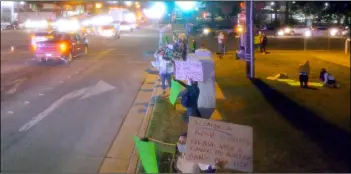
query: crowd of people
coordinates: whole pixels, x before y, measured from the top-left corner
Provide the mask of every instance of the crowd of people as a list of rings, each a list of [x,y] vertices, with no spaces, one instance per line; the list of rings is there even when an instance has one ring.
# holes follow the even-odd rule
[[[172,84],[172,80],[173,80],[181,85],[185,89],[179,93],[178,98],[180,98],[180,102],[183,107],[186,108],[186,112],[184,115],[184,122],[188,123],[190,117],[202,117],[198,107],[198,101],[200,93],[200,90],[198,86],[198,82],[188,78],[187,83],[180,80],[175,79],[174,76],[176,67],[174,60],[169,59],[165,54],[165,48],[167,47],[173,50],[176,50],[182,53],[184,48],[183,43],[184,36],[178,37],[173,38],[175,44],[161,48],[155,52],[154,56],[156,60],[153,62],[153,66],[159,70],[159,76],[161,81],[162,95],[166,97],[169,96],[169,92]],[[185,154],[187,133],[184,133],[180,135],[179,141],[176,148],[179,155],[178,159],[177,157],[178,164],[182,163],[186,163],[186,167],[177,167],[177,171],[178,170],[183,173],[199,173],[200,171],[208,173],[214,173],[219,168],[221,168],[223,161],[217,161],[214,165],[198,164],[192,163],[184,159]],[[196,43],[194,40],[191,50],[193,53],[200,50],[200,49],[204,49],[204,43],[202,43],[200,48],[196,50]]]

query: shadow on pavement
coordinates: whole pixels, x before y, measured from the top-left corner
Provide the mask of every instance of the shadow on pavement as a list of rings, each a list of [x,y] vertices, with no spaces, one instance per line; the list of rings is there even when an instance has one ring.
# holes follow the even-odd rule
[[[259,79],[255,79],[251,81],[258,89],[263,95],[267,102],[271,104],[274,109],[278,112],[296,128],[303,131],[309,138],[315,142],[327,153],[332,154],[335,158],[335,160],[341,160],[350,164],[350,148],[351,146],[349,133],[326,121],[321,118],[314,112],[300,105]]]
[[[151,68],[147,68],[146,70],[145,68],[145,72],[146,72],[150,74],[158,75],[159,73],[159,71]]]

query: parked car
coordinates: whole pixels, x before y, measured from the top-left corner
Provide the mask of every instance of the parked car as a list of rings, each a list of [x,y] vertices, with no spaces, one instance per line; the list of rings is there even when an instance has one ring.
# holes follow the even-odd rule
[[[49,60],[59,61],[63,61],[65,64],[70,63],[73,59],[75,57],[88,54],[88,40],[85,38],[80,36],[79,33],[60,33],[56,32],[51,35],[54,36],[44,41],[39,41],[32,45],[33,47],[34,55],[36,60],[40,62],[46,62]]]

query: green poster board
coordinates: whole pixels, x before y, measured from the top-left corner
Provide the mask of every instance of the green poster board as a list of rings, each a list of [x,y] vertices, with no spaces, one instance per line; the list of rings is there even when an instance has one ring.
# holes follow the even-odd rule
[[[135,136],[134,138],[137,150],[143,166],[146,173],[159,173],[157,163],[156,157],[155,144],[152,142],[148,142],[142,141],[137,137]]]
[[[176,80],[175,82],[172,78],[170,93],[170,98],[169,96],[170,102],[173,106],[174,105],[178,97],[178,96],[182,89],[182,87]]]

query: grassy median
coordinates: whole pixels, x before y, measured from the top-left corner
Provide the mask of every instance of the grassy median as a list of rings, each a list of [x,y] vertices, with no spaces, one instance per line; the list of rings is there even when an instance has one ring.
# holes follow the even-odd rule
[[[182,119],[183,113],[179,111],[176,111],[176,107],[169,103],[169,99],[161,96],[156,100],[146,136],[148,137],[165,143],[176,144],[178,140],[180,134],[187,128]],[[159,170],[160,173],[167,173],[172,172],[170,168],[172,156],[169,152],[176,147],[164,146],[160,143],[156,142],[157,154],[157,158]],[[144,173],[143,168],[139,166],[139,173]]]
[[[248,80],[245,76],[245,62],[231,59],[216,60],[216,80],[227,99],[217,101],[217,108],[226,122],[252,126],[254,131],[254,172],[350,172],[349,164],[350,140],[350,77],[349,60],[348,66],[332,63],[333,60],[323,60],[313,54],[304,52],[288,52],[274,51],[266,55],[256,54],[256,80]],[[266,79],[266,77],[275,75],[279,73],[287,73],[290,79],[298,80],[297,68],[299,64],[310,59],[311,70],[310,81],[319,82],[319,72],[321,68],[325,68],[333,74],[340,85],[340,89],[331,89],[318,87],[314,89],[302,89],[298,86],[291,86],[285,83]],[[338,59],[348,58],[345,56]]]

